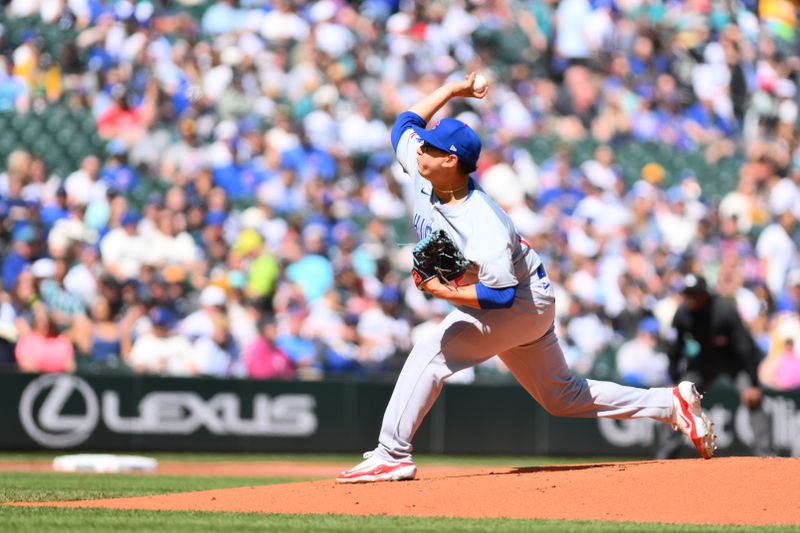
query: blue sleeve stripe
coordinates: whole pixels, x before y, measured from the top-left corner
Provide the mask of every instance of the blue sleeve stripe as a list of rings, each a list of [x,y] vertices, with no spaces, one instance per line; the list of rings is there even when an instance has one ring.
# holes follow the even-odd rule
[[[393,126],[391,133],[391,140],[394,151],[396,152],[402,135],[405,131],[413,126],[417,126],[423,128],[427,127],[424,119],[415,113],[407,111],[400,114],[397,118]]]
[[[510,308],[513,304],[517,286],[508,287],[500,289],[491,288],[486,286],[479,281],[476,285],[476,291],[479,304],[481,309],[489,309]]]

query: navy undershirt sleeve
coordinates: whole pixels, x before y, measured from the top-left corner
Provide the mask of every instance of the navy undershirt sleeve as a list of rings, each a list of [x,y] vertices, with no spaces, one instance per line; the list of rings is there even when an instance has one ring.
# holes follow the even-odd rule
[[[479,281],[476,285],[476,291],[479,304],[481,309],[489,309],[510,308],[513,304],[517,286],[508,287],[500,289],[491,288],[484,285]]]
[[[396,152],[400,139],[405,131],[413,126],[424,128],[426,127],[426,121],[421,117],[415,113],[407,111],[400,114],[397,118],[393,126],[391,133],[391,140],[394,151]]]

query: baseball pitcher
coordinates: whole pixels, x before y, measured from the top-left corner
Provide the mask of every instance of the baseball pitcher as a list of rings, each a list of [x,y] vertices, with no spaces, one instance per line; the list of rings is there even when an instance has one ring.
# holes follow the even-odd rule
[[[464,80],[447,83],[422,99],[397,118],[392,131],[392,143],[403,170],[414,178],[413,223],[420,240],[414,251],[413,278],[419,289],[453,304],[456,308],[425,338],[421,339],[413,348],[402,369],[385,412],[376,449],[364,454],[364,461],[339,475],[336,482],[349,483],[413,479],[417,470],[412,458],[412,437],[441,391],[444,380],[454,373],[498,355],[526,391],[551,414],[570,417],[649,418],[673,425],[689,437],[703,458],[710,458],[716,448],[711,423],[700,408],[700,396],[692,382],[683,382],[673,388],[640,389],[571,376],[554,332],[554,292],[540,257],[518,233],[509,217],[472,179],[481,150],[481,140],[468,125],[448,117],[427,128],[434,114],[453,97],[484,98],[490,89],[484,84],[474,85],[475,72]]]

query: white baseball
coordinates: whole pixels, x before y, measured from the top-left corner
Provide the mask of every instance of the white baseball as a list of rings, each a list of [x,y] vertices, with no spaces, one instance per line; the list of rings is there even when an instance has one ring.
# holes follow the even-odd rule
[[[474,79],[473,84],[473,89],[479,92],[485,89],[488,85],[488,81],[486,77],[480,74],[477,74]]]

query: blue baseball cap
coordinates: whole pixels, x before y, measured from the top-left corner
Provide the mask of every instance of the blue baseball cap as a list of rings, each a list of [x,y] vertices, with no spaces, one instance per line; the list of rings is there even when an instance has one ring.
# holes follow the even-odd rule
[[[161,306],[156,306],[151,309],[149,313],[149,317],[153,326],[166,328],[170,328],[174,326],[176,320],[172,312],[168,308]]]
[[[658,336],[660,328],[659,323],[657,319],[653,317],[644,317],[639,323],[638,328],[640,332],[643,332]]]
[[[138,223],[141,219],[140,215],[133,211],[126,211],[121,218],[120,222],[121,226],[133,225]]]
[[[400,301],[402,297],[402,294],[398,288],[394,286],[388,285],[383,288],[378,301],[382,302],[391,303],[396,303]]]
[[[14,228],[12,235],[14,241],[29,243],[36,241],[36,231],[31,225],[27,224],[20,224]]]
[[[227,213],[224,211],[210,211],[205,214],[204,219],[205,225],[209,226],[213,226],[217,225],[219,226],[223,225],[227,218]]]
[[[124,141],[117,139],[112,139],[106,146],[106,151],[109,155],[113,156],[120,155],[127,153],[127,147]]]
[[[476,169],[481,149],[481,142],[477,134],[466,123],[450,118],[445,118],[434,125],[432,129],[428,130],[414,126],[413,129],[422,140],[443,151],[456,156],[473,171]]]

